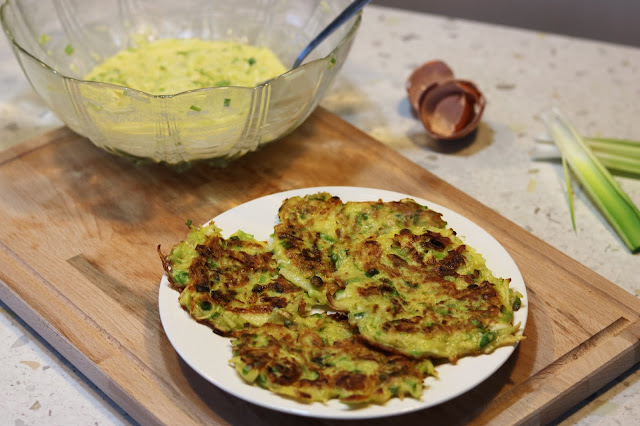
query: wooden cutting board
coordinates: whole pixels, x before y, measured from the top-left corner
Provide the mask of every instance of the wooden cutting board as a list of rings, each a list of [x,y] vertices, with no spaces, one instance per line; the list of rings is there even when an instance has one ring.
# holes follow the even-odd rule
[[[374,187],[402,192],[433,201],[462,214],[491,233],[511,254],[521,271],[528,289],[529,317],[523,341],[504,367],[475,389],[447,403],[394,419],[405,424],[429,424],[545,422],[558,416],[640,360],[640,301],[631,295],[478,202],[327,111],[319,108],[302,127],[286,138],[246,156],[223,170],[201,165],[180,173],[158,165],[136,166],[126,160],[107,154],[66,128],[56,130],[0,154],[0,298],[118,404],[141,423],[197,424],[210,423],[295,425],[303,419],[255,406],[221,391],[201,378],[180,359],[163,332],[158,313],[158,287],[162,272],[155,246],[168,248],[186,235],[185,218],[199,224],[234,206],[263,195],[301,187],[341,185]],[[367,425],[385,424],[384,419],[366,421]],[[307,419],[308,423],[327,424],[331,421]]]

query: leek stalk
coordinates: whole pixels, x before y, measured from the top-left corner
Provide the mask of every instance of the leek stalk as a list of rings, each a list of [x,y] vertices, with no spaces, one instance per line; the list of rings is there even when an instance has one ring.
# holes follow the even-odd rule
[[[597,138],[583,137],[583,140],[593,153],[607,169],[636,177],[640,177],[640,141],[605,138]],[[536,145],[534,153],[534,159],[543,160],[560,159],[560,152],[552,147],[554,141],[550,139],[540,138],[536,138]]]
[[[591,199],[609,222],[632,253],[640,252],[640,212],[629,197],[621,188],[606,169],[586,145],[582,138],[558,109],[554,109],[542,115],[542,120],[546,125],[562,156]]]

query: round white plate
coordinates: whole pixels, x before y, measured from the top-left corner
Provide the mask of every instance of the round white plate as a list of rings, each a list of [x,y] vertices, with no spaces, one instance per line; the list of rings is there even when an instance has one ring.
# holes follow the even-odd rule
[[[319,403],[305,404],[281,397],[267,390],[246,384],[229,364],[231,356],[230,339],[215,335],[208,326],[196,323],[178,303],[178,293],[170,288],[166,273],[162,279],[159,292],[159,311],[163,327],[172,345],[188,365],[210,382],[222,389],[244,400],[272,409],[304,416],[340,419],[370,418],[401,414],[422,409],[439,404],[460,395],[479,384],[499,369],[514,351],[515,346],[502,347],[490,354],[460,359],[455,365],[444,364],[437,367],[439,378],[428,377],[425,382],[426,387],[421,400],[406,398],[402,400],[395,398],[383,405],[372,405],[354,410],[334,399],[325,404]],[[283,201],[289,197],[325,191],[340,197],[344,201],[390,201],[411,198],[417,202],[443,214],[444,219],[468,245],[474,248],[485,257],[487,266],[495,276],[511,278],[511,287],[523,295],[521,309],[514,314],[514,323],[521,323],[522,331],[526,323],[528,308],[525,284],[517,266],[504,248],[488,233],[466,218],[442,206],[409,195],[377,189],[353,187],[315,187],[277,193],[253,200],[225,212],[213,219],[226,238],[239,229],[255,236],[259,240],[270,240],[274,225],[278,223],[277,211]]]

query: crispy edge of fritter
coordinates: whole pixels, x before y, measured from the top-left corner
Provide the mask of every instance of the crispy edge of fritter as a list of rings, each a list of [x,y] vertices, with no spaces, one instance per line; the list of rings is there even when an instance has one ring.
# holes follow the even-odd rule
[[[162,265],[167,277],[169,283],[169,287],[176,291],[180,292],[185,288],[177,286],[172,277],[170,271],[170,264],[168,259],[168,255],[165,255],[162,253],[161,244],[157,244],[157,252],[160,258]]]

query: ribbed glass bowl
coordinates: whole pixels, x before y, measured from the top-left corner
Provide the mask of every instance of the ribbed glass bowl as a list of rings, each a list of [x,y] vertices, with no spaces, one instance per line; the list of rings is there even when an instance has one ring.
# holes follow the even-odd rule
[[[125,48],[134,47],[141,38],[148,41],[166,38],[193,38],[237,41],[271,48],[285,65],[290,67],[303,47],[352,0],[170,0],[8,0],[0,10],[1,22],[23,71],[35,90],[58,117],[72,129],[105,150],[122,155],[172,164],[208,159],[222,164],[288,134],[302,123],[314,109],[345,60],[360,22],[359,14],[338,30],[313,52],[302,66],[256,87],[217,87],[188,91],[171,95],[154,95],[117,85],[81,80],[87,73],[106,58]]]

